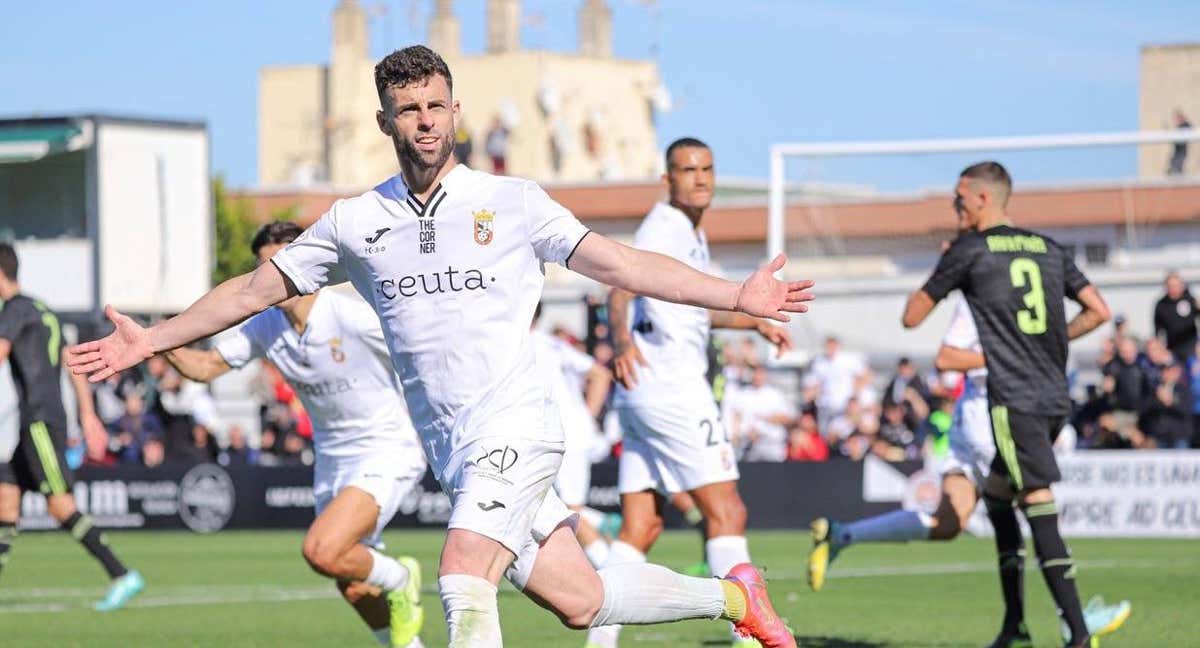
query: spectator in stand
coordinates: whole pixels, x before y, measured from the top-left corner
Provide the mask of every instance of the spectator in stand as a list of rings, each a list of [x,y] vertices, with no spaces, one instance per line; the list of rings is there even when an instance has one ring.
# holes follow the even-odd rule
[[[844,413],[848,402],[853,395],[856,381],[861,374],[865,372],[866,367],[860,355],[842,350],[839,338],[831,334],[825,338],[824,353],[813,361],[809,373],[818,389],[818,393],[816,402],[822,426]]]
[[[245,435],[240,426],[234,425],[228,429],[228,446],[218,453],[217,462],[223,466],[231,466],[236,467],[258,465],[260,451],[248,446]]]
[[[927,403],[930,398],[930,391],[928,386],[918,373],[916,368],[909,358],[903,356],[898,362],[896,371],[884,392],[884,405],[904,403],[907,399],[907,391],[910,387],[916,390]]]
[[[113,374],[104,381],[94,386],[93,390],[96,413],[107,428],[112,430],[120,418],[125,415],[125,400],[130,392],[139,388],[137,381],[131,376],[133,372],[127,371]]]
[[[194,463],[206,463],[216,461],[218,449],[210,430],[197,422],[191,427],[189,438],[186,443],[181,445],[172,459]]]
[[[814,408],[810,407],[804,410],[795,424],[789,431],[788,438],[788,461],[804,461],[821,462],[829,460],[830,450],[818,428],[816,412]]]
[[[155,467],[161,465],[165,458],[165,449],[161,440],[155,436],[146,440],[142,448],[142,458],[143,464],[147,467]]]
[[[1165,293],[1155,305],[1153,319],[1155,334],[1161,338],[1170,352],[1182,363],[1191,355],[1197,342],[1196,309],[1196,300],[1190,293],[1187,286],[1178,272],[1170,270],[1165,279]]]
[[[492,125],[486,136],[485,143],[485,148],[492,165],[492,172],[497,175],[505,175],[507,170],[506,162],[508,147],[509,131],[499,116],[493,119]]]
[[[1184,170],[1188,151],[1188,140],[1180,140],[1173,143],[1172,150],[1172,155],[1169,162],[1167,173],[1174,176],[1182,175]],[[1190,129],[1191,125],[1185,114],[1180,110],[1176,109],[1174,113],[1174,127],[1177,129]]]
[[[1193,448],[1200,448],[1200,342],[1195,348],[1185,367],[1191,388],[1192,400],[1192,418],[1193,428],[1191,440]]]
[[[170,366],[163,357],[156,355],[147,360],[145,367],[146,378],[144,384],[148,389],[147,407],[163,423],[163,441],[167,455],[173,459],[185,459],[188,455],[187,447],[190,443],[192,424],[190,402],[180,393],[183,389],[184,381],[180,374]]]
[[[144,410],[144,400],[139,390],[134,390],[125,399],[125,414],[117,422],[110,441],[110,450],[116,454],[122,463],[141,463],[143,446],[150,439],[161,440],[163,432],[161,422],[152,414]]]
[[[1152,438],[1160,448],[1181,449],[1189,447],[1191,441],[1193,401],[1190,382],[1184,379],[1181,365],[1172,359],[1162,367],[1159,380],[1155,385],[1143,415],[1143,431]]]
[[[894,461],[920,458],[924,437],[922,426],[929,414],[928,407],[912,387],[906,389],[904,402],[885,404],[877,440],[886,442],[892,448],[882,452],[883,447],[876,443],[873,447],[874,452],[889,461]],[[917,425],[910,425],[910,417],[921,422]]]
[[[739,396],[741,420],[739,428],[746,437],[749,445],[743,459],[749,461],[760,461],[783,462],[788,458],[788,436],[787,427],[796,419],[793,410],[780,390],[768,382],[766,368],[759,366],[754,369],[750,386]]]
[[[454,153],[456,160],[465,165],[470,166],[473,149],[473,142],[470,131],[464,118],[461,118],[455,133]]]
[[[1107,404],[1111,411],[1117,431],[1127,434],[1129,429],[1137,427],[1139,414],[1150,392],[1151,383],[1145,363],[1140,361],[1137,344],[1135,338],[1125,337],[1118,344],[1117,356],[1101,369],[1104,375],[1102,386],[1107,399]]]

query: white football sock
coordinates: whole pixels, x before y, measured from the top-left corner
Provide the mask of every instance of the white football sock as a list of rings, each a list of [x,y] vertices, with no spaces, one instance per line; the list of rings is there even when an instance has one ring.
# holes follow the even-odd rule
[[[588,558],[590,562],[597,570],[605,566],[608,560],[610,552],[609,544],[600,537],[584,547],[585,554]]]
[[[705,542],[705,555],[713,577],[724,577],[732,568],[738,564],[750,562],[746,537],[742,536],[725,535],[711,538]]]
[[[385,627],[383,628],[371,630],[378,644],[386,648],[390,648],[391,644],[391,632],[390,627]]]
[[[902,509],[847,524],[840,527],[840,537],[835,540],[844,545],[862,542],[903,542],[928,539],[934,524],[933,518],[927,513]]]
[[[641,551],[629,544],[619,540],[614,540],[609,546],[609,555],[604,567],[614,566],[622,564],[642,564],[646,562],[646,556]],[[611,625],[599,626],[595,625],[588,632],[586,643],[590,645],[594,644],[600,648],[617,648],[620,630],[620,625]]]
[[[604,587],[604,601],[593,622],[593,627],[614,624],[651,624],[701,618],[714,619],[720,617],[725,607],[725,595],[721,580],[686,576],[654,564],[643,563],[613,565],[598,571]]]
[[[396,560],[380,553],[372,548],[367,548],[373,559],[370,571],[364,582],[379,587],[385,591],[392,591],[401,589],[407,585],[409,576],[408,570]]]
[[[488,581],[474,576],[455,574],[440,577],[438,583],[449,633],[449,648],[503,648],[497,603],[497,588]]]

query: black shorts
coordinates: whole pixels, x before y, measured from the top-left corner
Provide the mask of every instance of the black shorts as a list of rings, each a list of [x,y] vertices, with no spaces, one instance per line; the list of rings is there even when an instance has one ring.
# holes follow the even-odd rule
[[[14,483],[23,491],[37,491],[47,495],[72,493],[74,477],[65,460],[66,436],[65,426],[52,426],[40,421],[22,425],[18,443],[9,464],[9,469],[0,468],[0,483]]]
[[[1031,414],[1011,410],[1005,406],[992,403],[990,409],[993,435],[997,451],[991,465],[993,473],[1006,477],[1015,492],[1049,487],[1062,479],[1055,457],[1052,444],[1065,422],[1066,417]]]

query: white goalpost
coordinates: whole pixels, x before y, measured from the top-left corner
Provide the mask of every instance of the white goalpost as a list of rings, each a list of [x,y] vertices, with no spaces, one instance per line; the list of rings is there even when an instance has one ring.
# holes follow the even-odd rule
[[[770,171],[768,188],[767,259],[772,258],[786,249],[786,234],[787,158],[829,158],[855,156],[904,156],[1006,151],[1032,151],[1044,149],[1068,149],[1141,145],[1166,145],[1200,140],[1200,129],[1064,134],[946,139],[784,143],[775,144],[770,147]]]

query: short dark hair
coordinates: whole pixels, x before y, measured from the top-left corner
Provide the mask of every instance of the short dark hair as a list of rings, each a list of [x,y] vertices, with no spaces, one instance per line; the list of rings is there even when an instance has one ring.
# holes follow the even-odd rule
[[[303,232],[303,228],[294,222],[280,220],[267,223],[260,227],[252,239],[251,246],[252,253],[257,256],[261,248],[270,245],[290,243],[299,237]]]
[[[672,158],[673,154],[677,149],[684,148],[699,148],[711,150],[709,146],[704,142],[696,138],[690,137],[682,137],[672,142],[667,148],[665,154],[665,167],[668,171],[673,167]]]
[[[448,66],[441,56],[429,48],[422,45],[414,45],[393,52],[385,57],[375,66],[374,75],[377,92],[382,103],[385,91],[392,86],[402,87],[440,75],[445,78],[448,87],[453,93],[453,79]]]
[[[1001,195],[997,197],[1002,206],[1006,205],[1012,190],[1012,179],[1005,167],[996,161],[984,161],[969,166],[960,173],[960,177],[975,180],[980,180],[1001,188]]]
[[[0,242],[0,270],[10,281],[16,281],[18,277],[19,262],[14,248],[9,242]]]

